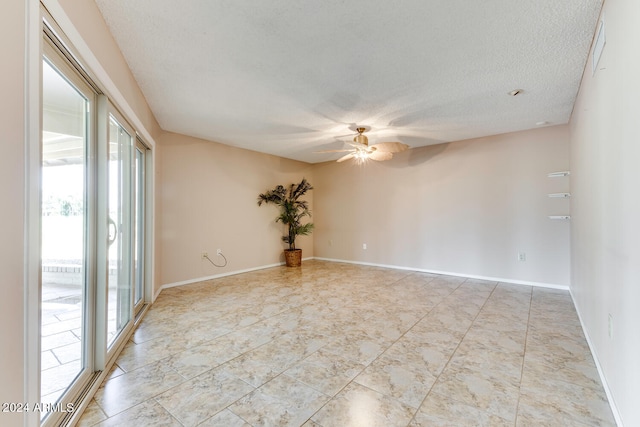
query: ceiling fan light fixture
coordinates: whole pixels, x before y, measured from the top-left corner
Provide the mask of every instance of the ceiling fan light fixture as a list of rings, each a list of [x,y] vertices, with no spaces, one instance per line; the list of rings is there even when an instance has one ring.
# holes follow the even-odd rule
[[[369,153],[368,153],[365,151],[360,151],[356,153],[355,152],[354,156],[357,160],[360,163],[365,162],[369,157]]]
[[[353,158],[357,163],[362,164],[369,160],[380,161],[390,160],[393,156],[393,154],[407,150],[409,146],[400,142],[383,142],[375,144],[371,146],[368,145],[368,139],[363,133],[368,129],[364,127],[356,128],[358,134],[354,137],[353,142],[344,142],[352,148],[345,149],[322,151],[317,153],[349,152],[340,158],[336,162],[342,162]]]

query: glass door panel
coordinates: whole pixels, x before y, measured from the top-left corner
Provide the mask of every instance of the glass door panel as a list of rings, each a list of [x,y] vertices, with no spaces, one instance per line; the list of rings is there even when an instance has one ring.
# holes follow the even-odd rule
[[[132,317],[132,307],[131,224],[132,219],[131,210],[131,168],[132,136],[118,121],[114,116],[110,114],[108,130],[108,235],[107,324],[107,343],[110,348],[118,336],[129,323]]]
[[[42,131],[41,256],[42,291],[41,296],[41,402],[54,403],[60,400],[86,370],[88,357],[86,353],[87,327],[87,317],[90,313],[87,304],[87,215],[87,159],[89,119],[88,111],[92,97],[91,91],[71,82],[71,71],[53,64],[58,60],[51,54],[52,61],[48,58],[43,59],[42,92]]]

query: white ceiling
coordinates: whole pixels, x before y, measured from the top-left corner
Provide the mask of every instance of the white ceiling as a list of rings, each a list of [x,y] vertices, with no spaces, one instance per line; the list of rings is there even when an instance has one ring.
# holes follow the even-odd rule
[[[568,123],[603,0],[399,0],[395,1],[333,0],[315,1],[295,0],[95,0],[162,129],[311,163],[339,158],[313,151],[343,148],[342,143],[358,124],[371,127],[369,142],[400,141],[414,147],[528,129],[543,121],[547,125]],[[513,98],[507,93],[520,88],[523,93]]]

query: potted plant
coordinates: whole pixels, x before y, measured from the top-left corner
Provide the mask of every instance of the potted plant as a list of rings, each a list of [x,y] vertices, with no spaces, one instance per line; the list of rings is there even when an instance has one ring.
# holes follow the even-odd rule
[[[302,224],[301,221],[306,216],[311,217],[311,212],[307,202],[299,199],[314,187],[304,178],[299,184],[290,184],[288,191],[284,186],[278,185],[274,189],[258,195],[258,207],[265,203],[272,203],[276,205],[280,208],[280,215],[276,218],[276,222],[281,222],[287,226],[288,232],[281,239],[290,246],[284,252],[287,266],[292,267],[300,266],[302,257],[301,250],[296,248],[295,243],[297,235],[307,235],[311,233],[314,227],[313,223]]]

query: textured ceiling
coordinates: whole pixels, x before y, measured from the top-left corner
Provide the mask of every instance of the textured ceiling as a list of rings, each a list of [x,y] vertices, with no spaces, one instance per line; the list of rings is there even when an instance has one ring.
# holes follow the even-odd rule
[[[313,1],[287,0],[95,0],[162,129],[231,145],[313,163],[340,157],[313,151],[343,148],[343,142],[358,124],[370,127],[369,142],[400,141],[414,147],[534,128],[539,121],[549,125],[568,123],[603,0],[405,0],[393,1],[335,0]],[[518,88],[524,92],[514,98],[507,93]]]

